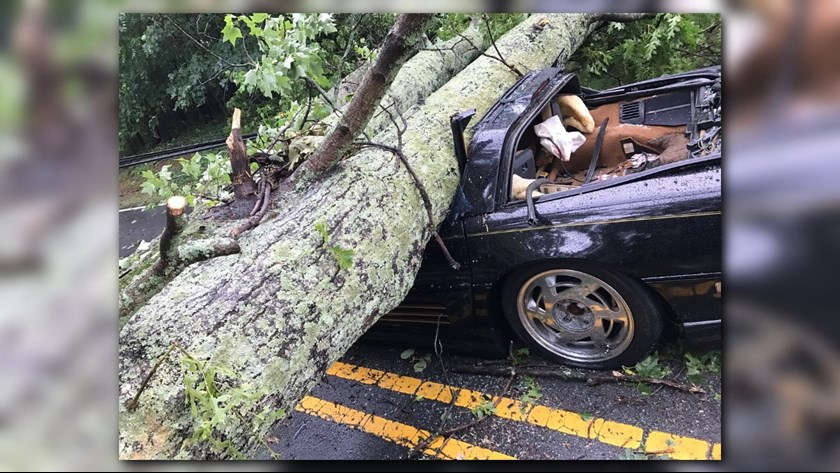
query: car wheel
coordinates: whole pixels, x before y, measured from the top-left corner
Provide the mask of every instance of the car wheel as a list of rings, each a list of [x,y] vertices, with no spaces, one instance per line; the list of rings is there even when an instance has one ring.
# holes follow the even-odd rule
[[[649,290],[638,281],[590,265],[553,263],[541,265],[509,278],[503,287],[502,299],[506,318],[517,335],[547,357],[565,364],[581,367],[600,369],[633,365],[651,352],[659,340],[663,327],[663,319],[658,303]]]

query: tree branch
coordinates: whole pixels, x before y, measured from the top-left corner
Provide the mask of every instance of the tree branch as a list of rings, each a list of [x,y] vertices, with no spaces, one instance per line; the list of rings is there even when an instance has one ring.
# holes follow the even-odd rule
[[[236,64],[232,63],[207,47],[187,32],[179,25],[167,15],[164,15],[164,18],[172,24],[187,37],[204,50],[231,67],[251,67],[255,64]]]
[[[488,17],[486,13],[482,15],[488,35],[491,41],[491,43],[497,55],[499,60],[506,66],[513,71],[520,77],[523,75],[518,69],[508,63],[504,58],[499,50],[497,46],[490,26],[490,22]]]
[[[590,385],[599,384],[605,382],[630,383],[645,383],[662,385],[687,392],[704,394],[705,392],[702,388],[692,385],[687,385],[671,380],[629,375],[614,370],[611,375],[592,373],[578,373],[549,365],[524,365],[516,368],[520,374],[538,377],[547,377],[573,381],[580,381]],[[469,365],[463,364],[451,367],[452,371],[461,373],[497,376],[502,376],[506,374],[507,366],[495,364],[481,364]]]
[[[361,132],[385,92],[395,73],[411,53],[417,49],[416,41],[417,35],[431,18],[430,14],[401,14],[389,32],[374,63],[366,73],[360,86],[337,125],[323,141],[316,152],[292,173],[282,184],[283,191],[292,188],[302,175],[307,175],[307,179],[311,179],[323,173],[344,156],[345,151],[350,147],[355,136]],[[322,94],[326,100],[326,92]]]
[[[502,58],[487,54],[485,52],[481,52],[481,55],[498,61],[504,65],[515,74],[520,77],[524,74],[515,67],[509,64]],[[469,44],[476,50],[481,51],[472,41],[467,38],[462,34],[457,35],[464,40]]]

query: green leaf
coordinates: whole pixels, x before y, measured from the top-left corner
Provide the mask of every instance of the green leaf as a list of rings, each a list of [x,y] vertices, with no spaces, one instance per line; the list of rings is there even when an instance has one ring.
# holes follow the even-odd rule
[[[471,413],[477,418],[480,419],[487,416],[495,413],[495,406],[492,401],[487,399],[483,399],[482,402],[477,405],[471,409]]]
[[[619,458],[623,460],[647,460],[646,455],[634,451],[630,448],[625,448]]]
[[[141,192],[148,195],[152,196],[156,195],[157,191],[156,187],[155,187],[154,183],[153,183],[149,181],[146,181],[142,183],[141,188]]]
[[[409,348],[400,353],[400,358],[404,360],[405,360],[411,357],[414,353],[414,349]]]
[[[420,358],[413,366],[414,371],[418,373],[419,373],[425,370],[427,366],[427,362],[425,360],[421,359]]]
[[[260,25],[256,24],[256,23],[252,21],[247,23],[247,24],[249,28],[249,33],[254,36],[257,37],[264,37],[264,32]]]
[[[212,366],[203,373],[204,380],[207,387],[207,390],[211,397],[214,397],[218,395],[218,392],[216,388],[215,381],[215,370]]]
[[[313,74],[312,79],[322,87],[326,89],[332,86],[332,84],[330,80],[324,76],[320,74]]]
[[[261,23],[267,19],[268,17],[269,19],[269,14],[267,13],[256,13],[252,14],[251,18],[254,23]]]
[[[512,360],[514,364],[520,364],[526,360],[530,353],[529,348],[520,348],[513,352]]]
[[[341,269],[349,269],[352,265],[353,249],[346,249],[336,246],[332,246],[330,249],[340,268]]]
[[[326,223],[324,221],[320,221],[315,223],[315,228],[320,234],[322,238],[325,243],[328,242],[328,235],[326,227]]]
[[[247,87],[252,88],[256,85],[257,79],[257,73],[259,66],[257,68],[251,69],[245,73],[243,80],[243,84]]]
[[[223,41],[230,42],[232,46],[235,46],[236,40],[243,37],[240,29],[233,23],[234,19],[233,15],[227,15],[225,18],[225,25],[221,32]]]

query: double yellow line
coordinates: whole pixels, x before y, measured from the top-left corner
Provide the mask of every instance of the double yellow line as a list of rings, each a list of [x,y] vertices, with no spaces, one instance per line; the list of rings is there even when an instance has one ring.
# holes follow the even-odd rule
[[[348,425],[392,442],[411,448],[420,445],[430,437],[432,433],[412,426],[373,415],[338,404],[312,397],[307,395],[297,406],[296,410],[334,422]],[[510,459],[516,459],[504,454],[470,444],[453,438],[445,439],[438,436],[425,447],[424,452],[428,455],[443,459]]]
[[[507,397],[490,397],[481,392],[442,384],[341,362],[336,362],[327,370],[327,374],[388,390],[448,404],[455,395],[454,405],[471,410],[489,399],[497,406],[493,415],[506,419],[530,424],[624,448],[638,449],[644,442],[645,452],[665,455],[673,459],[698,460],[721,460],[721,443],[712,444],[704,440],[656,431],[645,432],[642,428],[601,418],[589,417],[574,412],[541,405],[528,405]],[[430,432],[340,405],[308,396],[297,406],[297,410],[335,422],[345,424],[407,447],[414,447],[429,438]],[[425,450],[426,454],[448,459],[515,459],[506,455],[451,438],[447,440],[439,437],[431,442]]]

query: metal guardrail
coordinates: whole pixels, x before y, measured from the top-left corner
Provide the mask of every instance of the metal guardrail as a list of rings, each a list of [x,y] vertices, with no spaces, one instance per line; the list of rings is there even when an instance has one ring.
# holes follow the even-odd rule
[[[214,140],[175,148],[123,157],[119,157],[119,168],[127,167],[152,162],[168,159],[175,157],[192,153],[225,146],[226,138]],[[257,136],[257,133],[251,133],[241,136],[245,140],[251,139]]]

